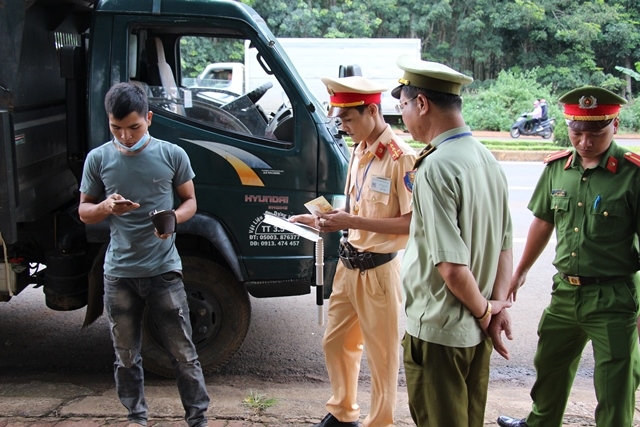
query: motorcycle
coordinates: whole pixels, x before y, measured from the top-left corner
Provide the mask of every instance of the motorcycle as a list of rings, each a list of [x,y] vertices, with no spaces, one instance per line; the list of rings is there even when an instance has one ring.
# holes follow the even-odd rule
[[[528,113],[523,113],[511,127],[510,134],[512,138],[517,138],[521,135],[539,135],[548,140],[552,135],[555,124],[555,118],[549,118],[541,122],[535,126],[533,120],[528,118]]]

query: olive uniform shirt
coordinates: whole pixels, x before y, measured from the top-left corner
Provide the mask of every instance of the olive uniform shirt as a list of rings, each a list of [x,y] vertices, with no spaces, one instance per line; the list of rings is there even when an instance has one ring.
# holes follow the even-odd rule
[[[548,163],[540,178],[528,207],[537,218],[555,225],[557,241],[554,265],[560,273],[576,276],[597,277],[624,276],[635,273],[640,267],[638,245],[640,229],[640,167],[625,159],[625,151],[613,142],[596,167],[584,170],[574,150],[570,150],[571,155]]]
[[[512,245],[512,226],[508,203],[508,187],[504,172],[489,150],[471,136],[470,128],[465,126],[442,133],[430,143],[437,148],[420,165],[416,171],[413,195],[413,213],[408,244],[402,261],[402,278],[406,301],[406,332],[422,340],[451,347],[472,347],[482,342],[484,336],[476,319],[448,288],[436,266],[443,261],[468,266],[475,278],[483,295],[490,299],[496,277],[499,257],[502,250],[510,249]]]

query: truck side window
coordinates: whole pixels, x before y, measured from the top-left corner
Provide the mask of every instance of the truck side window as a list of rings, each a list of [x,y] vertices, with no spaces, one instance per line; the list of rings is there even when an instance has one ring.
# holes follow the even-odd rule
[[[274,76],[268,74],[258,65],[253,66],[257,52],[246,39],[223,37],[214,37],[208,36],[183,36],[178,39],[179,55],[175,62],[180,64],[178,83],[173,83],[170,78],[164,79],[161,60],[158,73],[160,77],[155,79],[158,85],[149,83],[151,92],[150,104],[205,125],[255,137],[281,141],[292,142],[294,137],[293,113],[288,97]],[[160,49],[157,41],[149,42],[149,38],[146,43],[147,61],[154,62],[153,48]],[[148,80],[153,79],[154,65],[149,65]],[[162,54],[158,52],[157,56],[163,58]]]

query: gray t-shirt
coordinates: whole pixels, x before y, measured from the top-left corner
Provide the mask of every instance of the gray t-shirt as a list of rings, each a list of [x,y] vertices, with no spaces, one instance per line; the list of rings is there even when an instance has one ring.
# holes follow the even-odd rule
[[[89,196],[101,199],[115,193],[140,204],[140,208],[120,216],[112,215],[108,218],[110,222],[111,238],[105,257],[104,271],[107,275],[130,278],[151,277],[170,271],[181,269],[181,261],[175,245],[175,234],[163,241],[154,235],[154,227],[150,219],[149,212],[155,209],[168,210],[174,208],[174,188],[188,182],[195,176],[186,153],[180,146],[153,138],[143,151],[131,157],[118,152],[112,140],[89,152],[84,167],[80,191]]]

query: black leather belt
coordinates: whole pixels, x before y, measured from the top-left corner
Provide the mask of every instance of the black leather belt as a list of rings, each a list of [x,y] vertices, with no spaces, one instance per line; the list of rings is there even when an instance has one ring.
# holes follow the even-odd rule
[[[628,276],[619,276],[597,277],[573,276],[562,273],[559,275],[566,281],[573,285],[578,286],[583,286],[588,285],[599,284],[617,280],[623,280]]]
[[[362,271],[383,265],[395,258],[398,252],[388,253],[356,252],[355,253],[352,252],[350,256],[344,256],[341,252],[340,259],[346,268],[351,269],[359,269]]]

